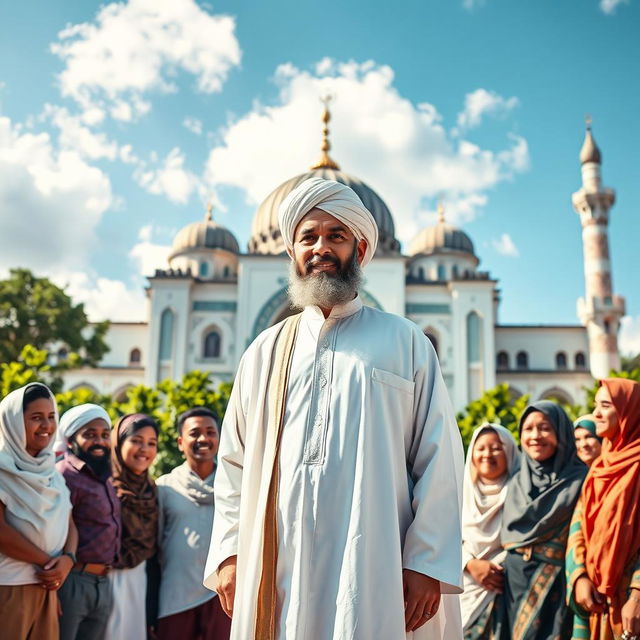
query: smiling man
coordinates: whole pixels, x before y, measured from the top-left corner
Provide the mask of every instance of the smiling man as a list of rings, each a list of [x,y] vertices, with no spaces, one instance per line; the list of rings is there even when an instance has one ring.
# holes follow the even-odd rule
[[[205,407],[195,407],[181,414],[177,424],[179,448],[186,458],[184,463],[157,480],[159,511],[159,558],[161,570],[157,632],[158,640],[172,640],[176,638],[198,638],[202,640],[225,640],[229,637],[230,621],[221,608],[218,597],[202,585],[202,569],[209,547],[214,510],[213,484],[220,434],[215,414]]]
[[[57,467],[64,477],[71,494],[73,520],[78,530],[79,541],[76,561],[68,578],[59,591],[62,614],[60,621],[60,640],[81,640],[88,638],[99,640],[105,637],[107,623],[112,607],[112,594],[107,575],[116,558],[120,545],[121,519],[120,504],[110,480],[111,425],[109,416],[103,408],[94,404],[83,404],[68,410],[61,418],[54,450],[64,451],[63,459],[57,463]]]
[[[441,593],[460,593],[461,578],[460,504],[463,457],[460,437],[433,347],[417,326],[407,319],[364,306],[358,294],[363,269],[375,254],[378,232],[374,219],[351,188],[333,181],[313,178],[300,184],[284,201],[279,212],[280,229],[291,263],[289,292],[292,303],[304,311],[261,333],[241,359],[224,424],[216,482],[216,510],[205,584],[218,591],[223,608],[232,618],[232,639],[369,639],[456,639],[462,637],[458,598],[447,598],[440,607]]]

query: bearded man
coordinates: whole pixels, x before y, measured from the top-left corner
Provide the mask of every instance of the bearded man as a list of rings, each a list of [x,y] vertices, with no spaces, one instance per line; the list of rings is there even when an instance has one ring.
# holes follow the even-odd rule
[[[120,545],[121,524],[120,503],[110,479],[111,424],[109,414],[101,407],[94,404],[84,404],[71,408],[61,416],[54,451],[64,451],[63,458],[55,465],[64,477],[71,494],[72,518],[78,530],[79,541],[74,566],[67,579],[58,592],[62,613],[60,620],[60,640],[102,640],[105,636],[109,617],[112,607],[112,591],[107,575],[117,556]]]
[[[461,592],[461,546],[460,513],[463,454],[461,440],[434,350],[419,328],[409,320],[364,306],[358,294],[362,269],[376,252],[378,233],[374,219],[351,188],[334,181],[313,178],[298,185],[280,206],[279,221],[284,244],[291,259],[290,292],[292,303],[304,311],[261,333],[242,357],[223,425],[215,489],[216,503],[210,552],[205,573],[205,584],[218,592],[221,605],[232,618],[232,639],[398,640],[402,638],[452,640],[462,637],[458,598],[446,598],[440,608],[441,593]]]

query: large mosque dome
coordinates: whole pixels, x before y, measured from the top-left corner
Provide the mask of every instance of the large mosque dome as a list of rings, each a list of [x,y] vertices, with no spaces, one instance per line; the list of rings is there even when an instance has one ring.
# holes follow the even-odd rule
[[[325,125],[321,159],[309,171],[296,176],[283,183],[270,193],[258,208],[253,221],[251,236],[248,246],[249,253],[266,254],[282,254],[285,250],[278,224],[278,211],[281,203],[300,183],[311,178],[322,178],[336,181],[346,185],[353,189],[373,216],[377,224],[379,232],[379,239],[376,256],[400,255],[400,244],[395,236],[395,229],[391,212],[381,197],[363,181],[340,170],[339,166],[329,157],[328,124],[330,117],[328,109],[324,109],[323,120]]]
[[[437,224],[423,229],[417,235],[410,244],[408,254],[412,256],[421,254],[428,255],[450,253],[463,253],[475,257],[475,253],[473,244],[467,233],[441,219]]]
[[[238,255],[240,251],[238,243],[233,233],[223,226],[213,221],[210,208],[202,221],[189,224],[180,230],[174,238],[170,259],[182,255],[188,254],[198,250],[209,249],[222,249]]]

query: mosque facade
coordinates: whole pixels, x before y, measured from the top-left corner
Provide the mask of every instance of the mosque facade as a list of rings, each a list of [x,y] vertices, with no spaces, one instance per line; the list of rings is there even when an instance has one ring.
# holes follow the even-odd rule
[[[373,261],[367,266],[361,295],[365,304],[409,318],[417,324],[434,345],[456,411],[498,383],[508,383],[514,396],[529,393],[532,399],[551,398],[570,403],[582,402],[584,388],[619,365],[617,338],[620,318],[624,313],[624,299],[613,294],[607,230],[609,211],[615,200],[614,191],[601,186],[601,154],[588,127],[580,156],[583,185],[573,196],[573,204],[582,224],[586,289],[584,298],[578,301],[579,325],[512,325],[498,323],[500,297],[496,278],[479,268],[480,260],[467,233],[446,221],[442,207],[436,224],[420,231],[403,254],[396,236],[393,215],[380,195],[361,180],[342,171],[330,157],[327,130],[329,114],[324,111],[325,135],[320,159],[308,172],[295,176],[274,189],[256,210],[247,251],[242,251],[232,231],[214,221],[210,208],[202,220],[188,225],[175,236],[167,270],[158,270],[149,279],[147,321],[139,323],[112,323],[106,338],[110,350],[98,367],[66,372],[65,388],[85,387],[123,399],[129,386],[144,383],[150,385],[167,378],[178,379],[191,370],[206,370],[215,382],[232,381],[243,351],[259,333],[292,313],[287,296],[289,262],[277,223],[278,206],[298,184],[314,176],[338,181],[352,187],[375,218],[379,229],[379,244]]]

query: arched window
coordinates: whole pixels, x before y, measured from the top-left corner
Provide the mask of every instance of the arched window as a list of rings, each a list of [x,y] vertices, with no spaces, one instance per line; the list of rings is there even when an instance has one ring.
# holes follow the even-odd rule
[[[558,352],[555,357],[556,364],[556,368],[559,370],[566,370],[567,368],[567,358],[565,353],[563,352]]]
[[[609,320],[605,320],[604,323],[604,332],[607,334],[611,333],[610,332],[610,324]]]
[[[458,279],[459,275],[459,270],[457,265],[453,265],[452,270],[452,279]]]
[[[497,354],[496,361],[496,366],[498,370],[509,370],[509,354],[505,351],[501,351]]]
[[[418,272],[418,277],[420,281],[425,281],[425,272],[423,267],[419,267]]]
[[[518,370],[526,370],[529,368],[528,357],[528,353],[524,351],[519,351],[516,357],[516,366]]]
[[[220,333],[216,330],[211,330],[206,336],[204,342],[204,358],[219,358],[221,351],[221,340]]]
[[[228,278],[230,275],[230,269],[228,265],[225,265],[223,269],[223,276],[224,278]]]
[[[159,359],[162,361],[171,360],[173,353],[174,313],[169,309],[165,309],[161,314],[159,344]]]
[[[141,353],[140,349],[136,348],[133,348],[130,352],[129,360],[129,364],[133,366],[139,365],[141,361]]]
[[[482,362],[482,346],[481,323],[480,317],[476,312],[472,312],[467,315],[467,363]]]
[[[442,264],[438,264],[437,269],[437,280],[440,281],[445,281],[446,279],[446,275],[445,266]]]
[[[424,333],[425,335],[429,340],[433,346],[435,350],[437,355],[439,354],[438,347],[438,339],[436,335],[430,330],[425,328]]]
[[[61,362],[66,360],[68,356],[68,350],[64,347],[62,347],[58,349],[57,355],[58,361]]]
[[[585,370],[586,368],[586,358],[584,353],[582,352],[577,352],[575,355],[575,368],[578,370]]]
[[[199,268],[199,276],[202,277],[207,277],[209,269],[209,266],[207,262],[204,261],[200,263]]]

